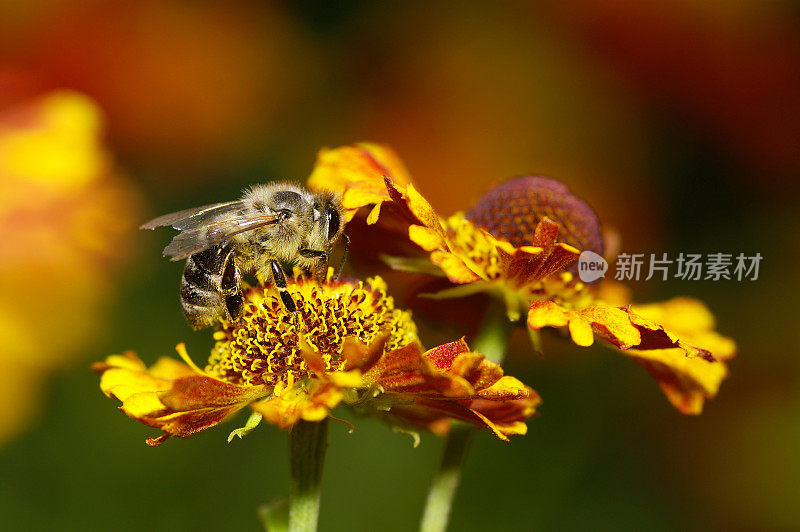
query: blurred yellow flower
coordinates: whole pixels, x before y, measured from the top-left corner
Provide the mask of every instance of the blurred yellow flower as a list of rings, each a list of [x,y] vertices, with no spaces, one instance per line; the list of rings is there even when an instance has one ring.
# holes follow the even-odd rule
[[[286,430],[300,421],[322,421],[342,402],[374,415],[403,430],[423,428],[439,432],[446,431],[452,418],[491,428],[500,439],[526,432],[525,420],[532,415],[539,400],[535,392],[512,377],[504,376],[501,368],[471,351],[462,340],[423,351],[409,313],[395,308],[380,277],[364,282],[330,280],[330,276],[323,284],[297,276],[287,287],[297,307],[296,313],[287,310],[274,286],[252,287],[245,294],[245,315],[235,323],[221,322],[214,336],[217,341],[204,371],[192,363],[182,344],[177,347],[186,364],[164,357],[149,369],[132,353],[115,355],[93,366],[100,375],[102,392],[123,402],[120,409],[133,419],[162,430],[162,435],[146,441],[155,447],[171,436],[185,438],[214,425],[250,404],[256,421],[232,433],[242,435],[263,419]]]
[[[123,255],[133,230],[139,198],[129,184],[113,173],[112,159],[101,143],[103,115],[93,102],[80,94],[65,91],[53,93],[19,107],[0,113],[0,223],[5,230],[0,245],[0,333],[6,340],[0,361],[6,374],[13,375],[14,387],[4,386],[0,395],[4,407],[0,409],[0,445],[17,434],[31,417],[41,396],[41,387],[49,373],[76,357],[94,334],[96,317],[110,290],[111,268]],[[48,334],[41,334],[41,301],[32,297],[30,287],[40,285],[43,279],[47,280],[48,300],[62,310],[48,325]]]
[[[0,166],[3,170],[5,180],[41,185],[55,191],[78,190],[108,171],[110,164],[109,156],[101,149],[100,138],[102,119],[98,110],[91,101],[75,93],[60,92],[41,99],[37,103],[5,113],[0,128]]]
[[[545,327],[567,327],[573,342],[584,347],[593,344],[595,335],[644,366],[656,378],[672,404],[685,414],[700,414],[704,400],[714,396],[727,372],[725,362],[735,354],[735,342],[713,332],[713,318],[703,304],[687,297],[660,304],[632,306],[626,290],[616,283],[583,284],[569,269],[585,249],[602,256],[610,245],[593,210],[558,181],[538,176],[517,177],[490,190],[471,210],[442,219],[414,186],[398,158],[390,148],[367,143],[322,151],[307,184],[313,189],[334,191],[346,198],[351,218],[362,207],[372,206],[366,224],[375,224],[384,211],[390,211],[386,225],[407,231],[407,238],[430,255],[427,267],[418,260],[395,257],[389,261],[393,267],[444,276],[454,285],[431,296],[441,298],[461,297],[483,292],[504,301],[509,319],[516,322],[527,312],[527,327],[533,332]]]

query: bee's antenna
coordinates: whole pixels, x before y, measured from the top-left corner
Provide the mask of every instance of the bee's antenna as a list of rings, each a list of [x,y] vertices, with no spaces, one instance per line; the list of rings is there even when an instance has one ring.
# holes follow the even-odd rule
[[[350,238],[344,233],[341,234],[342,238],[344,239],[345,245],[344,251],[338,268],[335,276],[333,280],[338,280],[340,276],[343,269],[345,263],[347,259],[350,245]]]

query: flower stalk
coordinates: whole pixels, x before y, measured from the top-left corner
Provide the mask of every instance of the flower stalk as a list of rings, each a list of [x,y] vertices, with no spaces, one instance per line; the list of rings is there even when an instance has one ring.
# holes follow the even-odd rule
[[[474,429],[470,425],[461,424],[453,426],[446,438],[440,463],[432,481],[429,491],[420,528],[421,532],[441,532],[446,530],[453,501],[461,476],[462,467]]]
[[[433,478],[427,497],[420,528],[420,532],[444,532],[448,524],[453,501],[460,481],[462,468],[475,428],[469,425],[463,424],[454,424],[445,439],[441,460]],[[514,323],[508,319],[505,304],[501,301],[493,299],[489,305],[481,327],[472,343],[474,351],[484,354],[488,360],[500,364],[503,360]]]
[[[471,344],[473,350],[485,355],[487,360],[500,365],[504,359],[508,342],[515,323],[509,319],[504,302],[498,298],[492,298],[489,303],[481,326]]]
[[[322,474],[327,443],[328,424],[326,419],[319,422],[300,421],[293,426],[289,436],[290,458],[289,513],[289,532],[312,532],[317,530],[320,500]]]

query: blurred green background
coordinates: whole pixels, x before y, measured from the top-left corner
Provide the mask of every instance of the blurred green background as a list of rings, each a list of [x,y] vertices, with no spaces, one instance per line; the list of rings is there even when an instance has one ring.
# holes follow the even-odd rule
[[[800,6],[794,2],[675,0],[660,2],[573,0],[529,3],[435,2],[291,2],[69,1],[0,2],[0,113],[12,111],[54,90],[73,89],[93,99],[105,115],[103,142],[126,193],[93,224],[114,224],[118,206],[131,220],[103,249],[112,259],[99,260],[96,296],[85,315],[59,287],[70,279],[58,253],[30,259],[46,272],[25,284],[3,284],[3,302],[25,295],[36,307],[0,309],[28,319],[39,342],[24,361],[3,362],[2,420],[25,417],[7,428],[0,454],[0,512],[4,530],[53,530],[259,530],[255,507],[287,493],[286,434],[264,426],[241,441],[225,442],[231,424],[151,450],[142,441],[156,432],[126,418],[101,393],[89,363],[130,348],[150,364],[182,340],[198,362],[212,345],[210,333],[189,330],[176,299],[181,267],[159,257],[168,232],[135,234],[134,226],[160,213],[236,197],[243,185],[275,179],[305,180],[319,148],[366,140],[389,143],[401,154],[423,192],[443,215],[469,206],[493,183],[518,173],[542,173],[562,179],[622,235],[623,252],[763,254],[760,276],[755,282],[639,282],[632,287],[642,303],[684,294],[705,300],[717,316],[719,331],[736,339],[740,351],[719,394],[699,417],[683,417],[669,405],[652,379],[631,361],[599,346],[584,350],[545,336],[545,358],[538,358],[519,337],[507,361],[507,371],[535,388],[545,400],[527,435],[506,444],[484,433],[474,440],[450,529],[800,529],[800,379],[797,295],[800,142]],[[427,434],[418,448],[373,420],[360,420],[353,435],[333,424],[321,510],[321,530],[407,530],[415,528],[442,441]],[[5,194],[0,212],[9,232],[14,209],[37,198]],[[87,333],[68,343],[59,325],[74,319]],[[21,241],[6,239],[5,257],[16,257]],[[3,337],[12,344],[19,327],[5,324]]]

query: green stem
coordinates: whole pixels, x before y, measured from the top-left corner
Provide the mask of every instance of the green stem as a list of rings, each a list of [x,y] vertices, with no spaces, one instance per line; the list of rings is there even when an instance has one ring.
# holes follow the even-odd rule
[[[487,310],[482,324],[475,337],[470,343],[471,350],[485,355],[486,359],[497,364],[501,364],[505,356],[508,342],[515,323],[510,321],[506,313],[506,306],[502,301],[493,298]]]
[[[302,420],[295,424],[290,433],[290,475],[289,498],[289,532],[313,532],[317,530],[320,498],[322,473],[327,442],[327,431],[328,425],[327,420],[319,422],[307,422]]]
[[[428,494],[420,528],[421,532],[441,532],[446,530],[453,500],[460,480],[462,467],[471,438],[474,431],[470,425],[459,424],[452,427],[446,438],[440,463],[432,482]]]
[[[474,430],[472,426],[463,424],[454,424],[446,438],[439,466],[434,475],[428,494],[420,528],[420,532],[444,532],[447,527],[452,505],[461,476],[461,471]],[[504,358],[509,338],[514,325],[507,317],[504,303],[493,300],[488,309],[481,327],[470,346],[471,350],[484,354],[488,360],[500,364]]]

